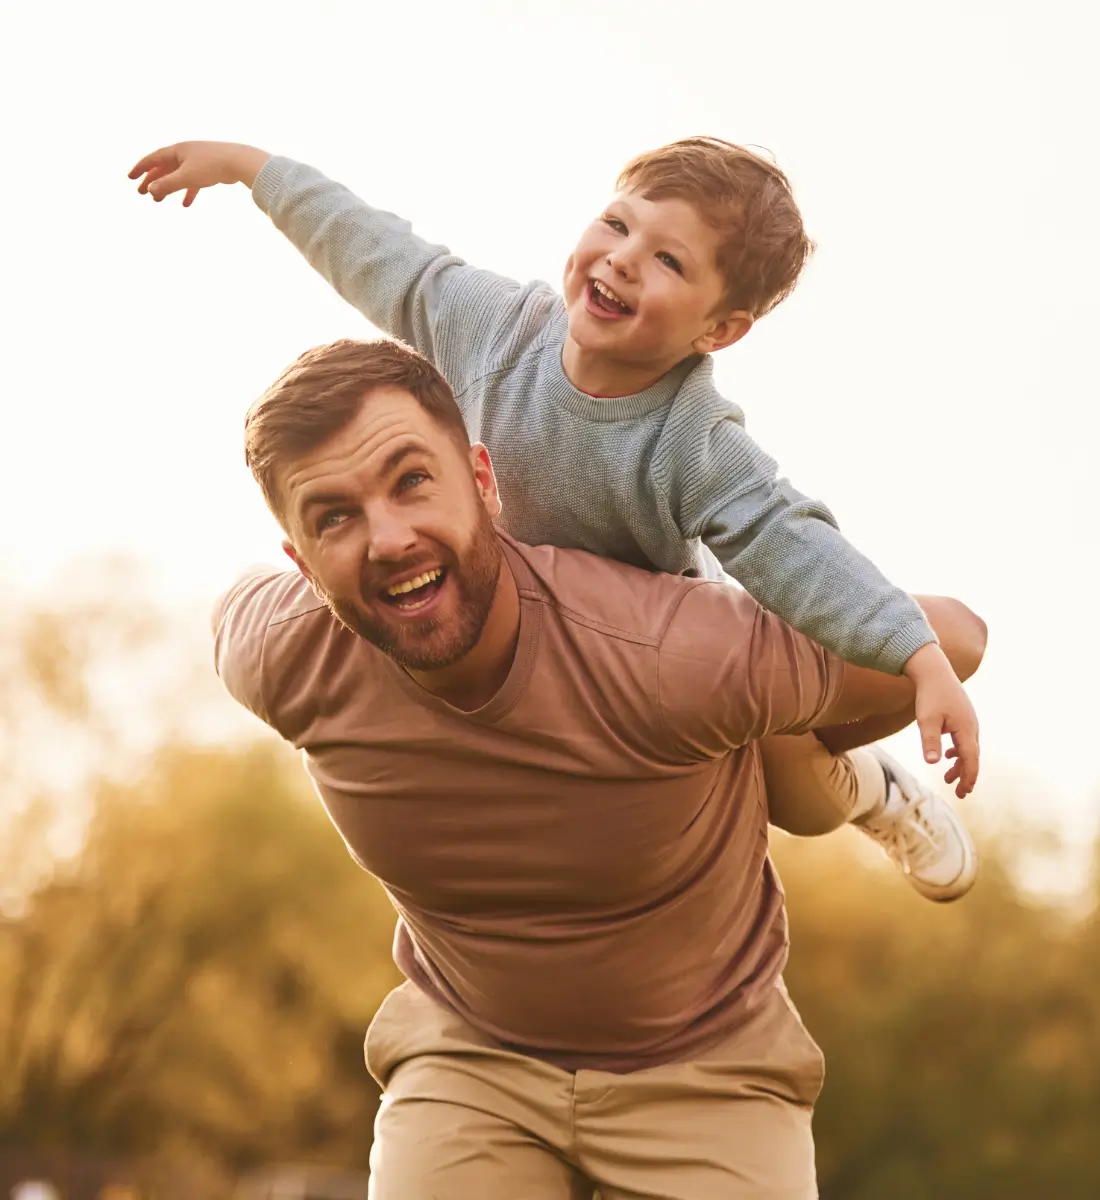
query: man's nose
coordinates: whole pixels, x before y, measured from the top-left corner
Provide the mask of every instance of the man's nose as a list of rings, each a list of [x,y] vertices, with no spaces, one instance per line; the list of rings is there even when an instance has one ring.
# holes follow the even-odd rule
[[[369,535],[368,556],[369,561],[394,562],[406,558],[416,545],[417,537],[406,516],[400,511],[389,505],[378,505],[367,510]]]

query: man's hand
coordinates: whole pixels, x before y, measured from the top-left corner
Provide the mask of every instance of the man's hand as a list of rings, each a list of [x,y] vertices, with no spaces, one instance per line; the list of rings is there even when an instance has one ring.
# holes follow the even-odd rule
[[[949,784],[956,783],[955,795],[962,799],[973,790],[978,776],[979,760],[978,719],[970,701],[941,647],[931,642],[916,652],[905,665],[904,672],[916,688],[915,713],[920,732],[925,760],[930,763],[938,763],[942,756],[942,737],[946,732],[953,742],[946,756],[954,761],[943,778]]]
[[[142,178],[138,190],[140,194],[150,194],[157,203],[177,191],[185,191],[183,206],[189,208],[201,189],[219,184],[245,183],[250,189],[260,170],[270,157],[267,152],[244,144],[204,141],[188,141],[162,148],[142,158],[129,172],[129,179]]]

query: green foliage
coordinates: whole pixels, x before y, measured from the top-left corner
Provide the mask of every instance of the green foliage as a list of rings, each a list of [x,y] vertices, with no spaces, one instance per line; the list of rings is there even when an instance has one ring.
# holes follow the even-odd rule
[[[70,1145],[112,1154],[151,1151],[179,1141],[236,1166],[260,1160],[288,1145],[315,1157],[364,1160],[376,1095],[362,1065],[360,1042],[370,1015],[395,978],[388,958],[393,916],[382,894],[349,859],[288,757],[266,744],[238,750],[164,749],[138,783],[102,787],[82,855],[36,894],[22,916],[0,928],[0,1062],[0,1132],[10,1142]]]
[[[791,912],[792,946],[788,983],[808,1025],[827,1055],[827,1081],[816,1119],[820,1176],[824,1200],[960,1200],[977,1196],[1085,1198],[1100,1194],[1100,1159],[1093,1146],[1100,1105],[1100,923],[1041,906],[1016,890],[1009,876],[1007,844],[993,840],[983,847],[983,873],[975,890],[963,901],[943,908],[924,901],[862,851],[853,832],[817,844],[777,845]]]
[[[126,607],[84,602],[2,617],[19,637],[0,678],[0,883],[0,1145],[167,1163],[170,1174],[199,1169],[212,1181],[261,1162],[303,1160],[362,1167],[366,1162],[376,1094],[362,1063],[361,1041],[371,1014],[397,976],[389,958],[393,915],[380,889],[352,863],[292,756],[272,740],[209,746],[178,735],[175,715],[148,758],[129,756],[97,688],[105,667],[180,633],[146,615],[135,623],[130,596]],[[776,841],[793,922],[790,988],[828,1058],[828,1077],[816,1120],[824,1200],[1088,1197],[1100,1194],[1100,1157],[1092,1147],[1100,1112],[1100,928],[1091,896],[1074,918],[1020,894],[1009,875],[1018,850],[1003,839],[984,845],[980,885],[963,902],[940,908],[922,900],[866,853],[858,835],[843,833],[813,842]],[[66,801],[14,754],[28,736],[28,713],[62,753],[81,738],[87,777]],[[75,797],[84,825],[80,853],[67,859],[48,853],[51,829]],[[175,712],[208,701],[183,689],[173,699]]]

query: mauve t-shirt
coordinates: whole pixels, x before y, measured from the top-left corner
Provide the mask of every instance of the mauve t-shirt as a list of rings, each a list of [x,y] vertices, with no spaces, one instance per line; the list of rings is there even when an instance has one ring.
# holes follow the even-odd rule
[[[580,551],[522,545],[500,536],[520,593],[520,632],[514,662],[498,694],[481,709],[465,713],[424,691],[392,660],[340,624],[297,572],[251,572],[223,597],[216,616],[216,667],[233,696],[300,750],[323,803],[356,861],[382,882],[399,915],[394,958],[408,978],[498,1044],[564,1067],[627,1071],[691,1056],[731,1034],[773,988],[787,959],[787,932],[781,887],[768,856],[766,807],[756,738],[812,728],[836,697],[844,664],[727,584],[647,572]]]

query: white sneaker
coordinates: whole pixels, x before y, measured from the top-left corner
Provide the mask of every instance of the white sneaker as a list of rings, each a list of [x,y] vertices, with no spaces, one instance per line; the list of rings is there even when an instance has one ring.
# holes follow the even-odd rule
[[[957,899],[971,889],[977,874],[977,853],[970,835],[951,805],[922,784],[876,745],[871,748],[887,776],[887,798],[882,810],[852,822],[855,826],[878,843],[899,868],[913,888],[928,899],[941,902]]]

